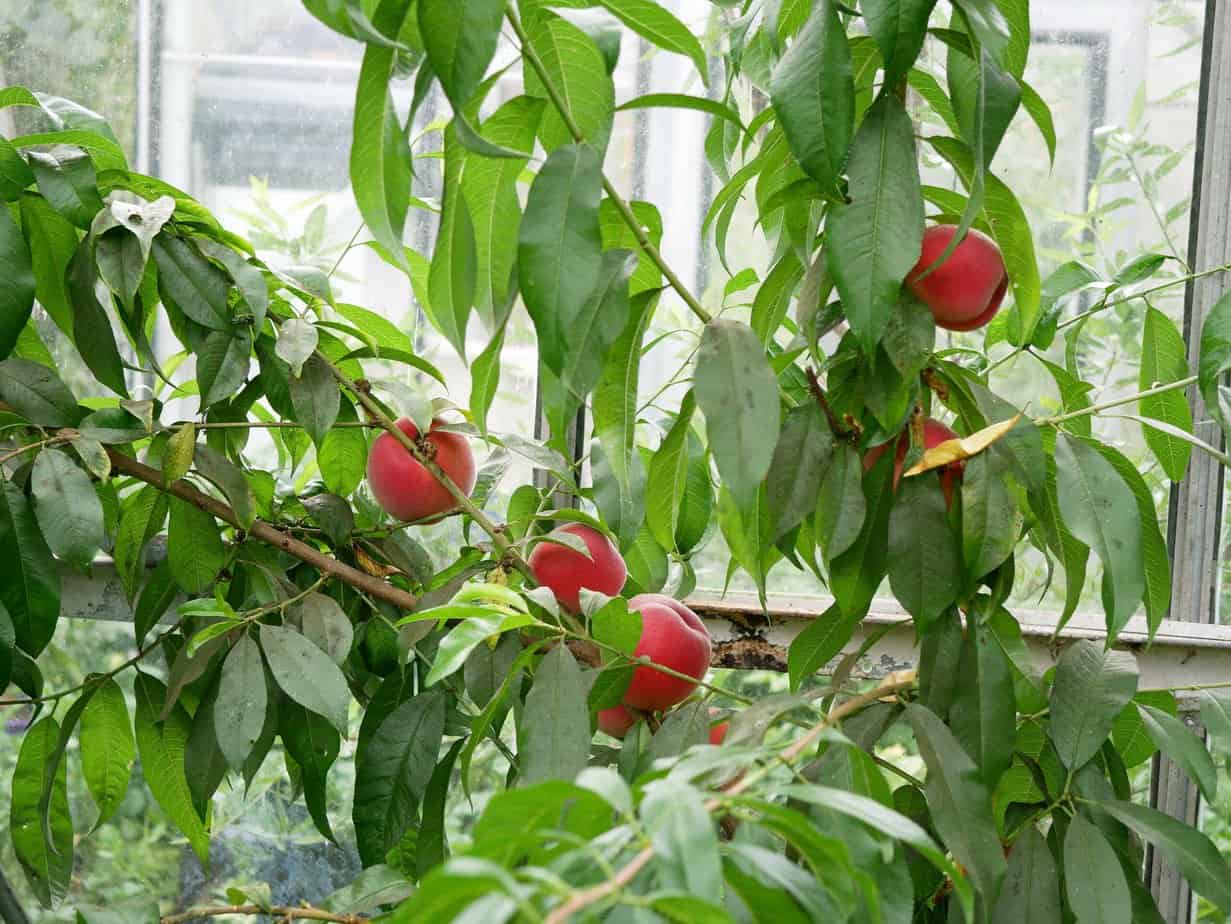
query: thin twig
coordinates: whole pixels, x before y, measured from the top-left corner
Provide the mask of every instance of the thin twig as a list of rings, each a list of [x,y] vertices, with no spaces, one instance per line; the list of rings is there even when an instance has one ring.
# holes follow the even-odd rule
[[[1042,418],[1035,421],[1036,425],[1054,425],[1070,420],[1092,415],[1146,398],[1184,389],[1198,381],[1198,376],[1191,376],[1179,380],[1105,402],[1047,418]]]
[[[839,438],[848,438],[852,435],[852,431],[838,420],[836,415],[828,401],[824,391],[820,384],[816,371],[809,367],[805,370],[809,385],[809,389],[814,399],[825,415],[832,433]]]

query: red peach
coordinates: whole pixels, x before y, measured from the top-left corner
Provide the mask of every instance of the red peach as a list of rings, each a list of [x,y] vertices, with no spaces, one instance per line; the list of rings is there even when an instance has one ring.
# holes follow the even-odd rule
[[[978,230],[971,229],[944,263],[925,276],[919,278],[943,253],[958,229],[953,224],[930,227],[924,234],[920,259],[906,279],[906,284],[913,294],[929,307],[938,326],[955,331],[970,331],[986,325],[997,313],[1008,287],[1008,277],[1002,254],[996,242]]]
[[[636,723],[640,718],[622,704],[611,708],[599,711],[597,716],[599,729],[612,737],[623,739],[627,733]]]
[[[653,662],[699,680],[703,679],[710,663],[711,647],[709,632],[697,614],[683,604],[665,595],[648,593],[635,596],[629,602],[629,609],[640,613],[642,618],[642,633],[634,652],[636,657],[647,657]],[[686,699],[696,687],[696,682],[661,672],[649,666],[640,666],[635,669],[633,677],[624,699],[625,704],[644,711],[659,711],[667,709]]]
[[[730,721],[728,720],[710,726],[709,732],[709,740],[711,745],[721,745],[723,742],[729,729]],[[722,714],[722,710],[712,707],[708,710],[712,719]]]
[[[948,440],[959,438],[957,434],[941,422],[928,418],[924,423],[924,449],[930,449]],[[954,492],[960,483],[964,467],[961,462],[954,462],[939,470],[942,488],[947,505],[951,505]],[[902,474],[904,460],[910,445],[910,433],[904,430],[898,439],[894,465],[893,486],[896,490]],[[885,443],[872,448],[865,454],[863,462],[864,470],[869,470],[885,452],[889,444]]]
[[[379,505],[392,516],[400,520],[419,520],[447,512],[456,506],[455,500],[448,490],[389,433],[384,432],[375,441],[368,460],[367,476],[370,487]],[[444,421],[434,420],[427,439],[435,448],[435,461],[449,478],[468,496],[473,489],[477,475],[473,455],[467,439],[462,434],[437,429]],[[397,427],[411,439],[417,439],[420,431],[407,417],[397,421]]]
[[[627,569],[624,561],[616,547],[606,535],[587,525],[578,523],[569,523],[556,529],[553,534],[568,533],[582,540],[591,554],[589,558],[577,550],[552,542],[539,542],[531,553],[528,561],[537,584],[550,588],[561,605],[573,612],[580,612],[580,590],[584,588],[612,596],[619,594],[627,577]]]

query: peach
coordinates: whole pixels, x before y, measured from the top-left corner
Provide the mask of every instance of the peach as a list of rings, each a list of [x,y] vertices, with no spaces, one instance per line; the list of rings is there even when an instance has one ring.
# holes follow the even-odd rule
[[[924,234],[920,259],[906,279],[906,285],[914,295],[929,307],[938,326],[955,331],[967,331],[979,328],[990,322],[997,312],[1006,293],[1009,280],[1001,252],[994,240],[977,230],[971,229],[946,260],[926,276],[922,275],[943,253],[958,229],[953,224],[930,227]]]
[[[599,711],[597,716],[599,729],[612,737],[623,739],[627,733],[636,723],[640,718],[622,704],[611,708]]]
[[[680,703],[690,695],[709,667],[711,655],[711,643],[708,630],[696,613],[682,603],[661,594],[641,594],[629,600],[629,608],[640,613],[642,618],[642,634],[633,654],[696,679],[690,680],[661,672],[649,666],[638,666],[624,698],[625,704],[644,711],[661,711]]]
[[[456,501],[443,484],[419,462],[408,451],[391,433],[383,432],[375,441],[368,460],[367,476],[372,492],[380,506],[394,518],[405,521],[420,520],[448,512],[456,506]],[[435,449],[435,461],[449,478],[468,496],[473,489],[476,477],[474,458],[467,439],[461,434],[437,429],[444,421],[434,420],[426,439]],[[413,440],[419,439],[419,430],[411,420],[404,418],[397,422],[398,428]]]
[[[528,562],[538,584],[550,588],[561,605],[573,612],[580,612],[580,590],[584,588],[611,596],[619,594],[627,577],[627,569],[624,561],[616,547],[606,535],[587,525],[578,523],[568,523],[555,530],[553,534],[568,533],[582,540],[590,554],[590,558],[575,549],[553,542],[539,542],[530,554]]]

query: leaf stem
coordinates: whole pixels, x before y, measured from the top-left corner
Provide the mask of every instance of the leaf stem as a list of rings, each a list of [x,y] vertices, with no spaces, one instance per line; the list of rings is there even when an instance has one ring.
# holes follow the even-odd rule
[[[648,259],[655,264],[666,280],[701,323],[708,324],[713,317],[701,304],[666,261],[627,202],[604,172],[602,180],[604,191],[634,236],[639,246]],[[530,42],[516,11],[510,2],[506,10],[506,17],[519,41],[523,58],[535,72],[569,133],[577,143],[586,143],[586,138],[570,112],[566,102],[552,82],[550,75]]]

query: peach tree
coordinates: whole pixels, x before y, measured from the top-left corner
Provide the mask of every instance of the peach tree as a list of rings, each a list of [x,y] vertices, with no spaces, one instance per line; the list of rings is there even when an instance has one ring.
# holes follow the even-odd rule
[[[413,339],[375,311],[336,299],[329,271],[272,265],[186,192],[132,170],[105,119],[81,105],[14,86],[0,91],[0,107],[26,107],[45,130],[0,141],[0,687],[28,721],[11,787],[12,844],[31,888],[49,906],[68,893],[76,842],[115,813],[136,762],[159,807],[207,864],[215,792],[247,784],[276,746],[321,835],[334,841],[325,783],[344,743],[355,750],[353,833],[366,872],[324,908],[277,907],[246,893],[194,914],[272,913],[288,920],[716,922],[1160,921],[1141,873],[1146,842],[1168,858],[1206,900],[1231,914],[1231,871],[1204,834],[1132,800],[1131,773],[1161,748],[1213,799],[1216,765],[1165,693],[1139,691],[1136,659],[1113,644],[1139,609],[1152,631],[1169,609],[1170,568],[1151,488],[1133,463],[1091,428],[1102,412],[1139,403],[1135,423],[1168,479],[1183,480],[1195,440],[1186,390],[1195,385],[1220,423],[1231,415],[1221,377],[1231,365],[1231,297],[1218,304],[1201,333],[1200,368],[1189,371],[1176,324],[1153,307],[1143,316],[1140,393],[1100,397],[1080,359],[1087,318],[1224,267],[1171,277],[1157,254],[1102,268],[1073,260],[1041,280],[1025,210],[990,167],[1013,119],[1031,119],[1054,151],[1051,113],[1023,76],[1030,49],[1029,3],[1015,0],[716,0],[701,36],[654,0],[304,0],[305,13],[362,46],[349,171],[368,246],[413,283],[417,308],[471,367],[470,395],[458,395]],[[705,681],[714,645],[690,606],[695,558],[716,533],[764,595],[787,568],[812,572],[834,603],[789,645],[789,692],[755,700]],[[721,299],[690,290],[659,250],[672,216],[625,196],[607,174],[615,112],[656,107],[701,111],[712,119],[704,150],[717,184],[704,228],[730,280]],[[134,654],[67,689],[45,690],[39,665],[60,619],[62,573],[94,568],[110,555],[132,610]],[[1106,641],[1070,644],[1044,674],[1013,617],[1015,568],[1029,554],[1055,574],[1067,621],[1088,574],[1100,574]],[[546,439],[501,432],[490,417],[509,323],[523,309],[534,327]],[[886,583],[918,633],[919,670],[856,682],[850,657],[831,670]],[[617,99],[612,73],[630,38],[691,61],[707,91]],[[654,419],[640,412],[639,373],[660,312],[683,310],[686,361]],[[508,777],[461,839],[446,838],[446,808],[468,793],[477,749],[498,753]],[[1037,395],[998,395],[998,368],[1029,363],[1055,381],[1063,406],[1044,417]],[[90,373],[67,382],[35,324],[44,314]],[[71,817],[66,752],[75,744],[96,817]],[[527,455],[546,477],[498,496],[506,451]],[[404,245],[411,207],[440,212],[431,254]],[[1206,726],[1226,747],[1231,699],[1215,688],[1199,692]],[[412,153],[415,112],[437,86],[451,109]],[[769,258],[754,270],[726,245],[748,214]],[[449,559],[436,561],[415,536],[441,519],[459,527]],[[915,742],[926,772],[918,776],[877,752],[886,735]],[[411,196],[415,175],[431,158],[444,169],[438,203]],[[947,188],[921,181],[923,149],[956,180]],[[584,408],[594,440],[577,448],[571,435]],[[155,329],[170,330],[176,347],[155,350]]]

